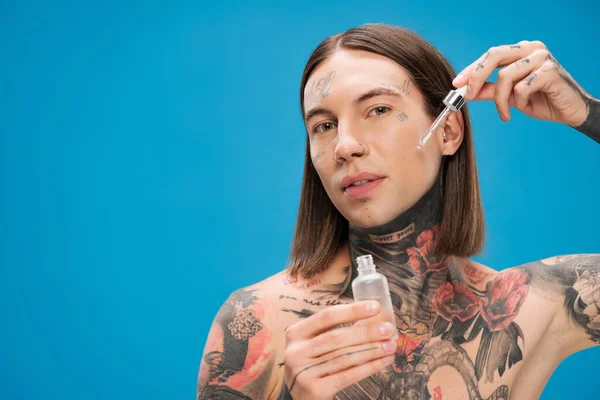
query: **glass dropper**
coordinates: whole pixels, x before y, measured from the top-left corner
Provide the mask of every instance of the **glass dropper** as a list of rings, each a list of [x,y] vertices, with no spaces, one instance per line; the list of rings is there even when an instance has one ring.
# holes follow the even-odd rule
[[[464,97],[466,93],[467,86],[465,86],[455,90],[451,90],[443,101],[443,102],[446,107],[444,109],[436,119],[423,137],[419,141],[417,145],[418,150],[423,148],[423,147],[433,134],[441,125],[445,119],[451,112],[455,112],[460,110],[466,101]]]

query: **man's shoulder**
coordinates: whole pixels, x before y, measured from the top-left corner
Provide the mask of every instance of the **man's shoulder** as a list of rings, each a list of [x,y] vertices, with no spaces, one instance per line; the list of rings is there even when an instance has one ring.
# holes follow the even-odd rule
[[[553,322],[557,333],[563,336],[566,346],[563,350],[566,356],[584,348],[600,344],[600,254],[575,254],[555,256],[521,265],[517,268],[527,274],[527,283],[537,296],[538,307],[542,308],[547,304],[554,304]]]
[[[269,398],[280,379],[274,372],[281,357],[281,326],[276,299],[277,288],[280,274],[278,273],[262,281],[232,291],[220,307],[213,321],[206,341],[198,378],[197,398]]]
[[[281,382],[280,367],[283,357],[284,334],[287,327],[303,318],[307,318],[329,303],[333,304],[330,292],[339,290],[338,286],[328,284],[324,274],[306,278],[291,275],[288,270],[283,270],[259,282],[234,290],[222,304],[213,322],[207,338],[198,379],[198,398],[211,398],[227,394],[234,394],[243,398],[270,398]]]
[[[228,297],[227,302],[231,302],[250,301],[254,304],[259,303],[273,307],[286,295],[290,296],[298,294],[303,290],[316,284],[322,280],[318,277],[306,279],[299,276],[292,276],[288,269],[284,269],[262,280],[240,288],[233,291]]]
[[[318,305],[317,297],[326,298],[329,291],[321,289],[336,285],[328,285],[325,277],[321,274],[306,278],[298,274],[293,276],[288,269],[284,269],[260,281],[233,291],[228,297],[217,314],[216,321],[230,317],[237,310],[243,310],[261,320],[262,324],[269,328],[274,334],[281,333],[287,325],[310,312],[300,309],[293,313],[289,307],[291,300],[295,303],[301,303],[308,307]],[[293,309],[298,309],[297,305]]]

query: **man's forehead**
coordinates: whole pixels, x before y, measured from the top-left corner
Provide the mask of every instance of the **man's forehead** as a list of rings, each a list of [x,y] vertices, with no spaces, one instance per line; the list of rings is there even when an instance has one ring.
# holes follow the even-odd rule
[[[392,60],[380,55],[363,51],[351,50],[353,51],[340,51],[329,57],[320,65],[316,68],[309,78],[307,82],[306,88],[327,77],[333,72],[335,72],[335,80],[350,82],[357,79],[378,81],[385,80],[403,80],[409,76],[406,70]]]
[[[402,71],[388,71],[387,73],[383,71],[362,71],[355,73],[348,73],[347,71],[329,70],[324,70],[316,74],[308,80],[304,92],[304,97],[307,108],[332,94],[339,92],[349,96],[357,95],[371,89],[382,88],[395,89],[405,96],[409,95],[410,80],[407,74]]]

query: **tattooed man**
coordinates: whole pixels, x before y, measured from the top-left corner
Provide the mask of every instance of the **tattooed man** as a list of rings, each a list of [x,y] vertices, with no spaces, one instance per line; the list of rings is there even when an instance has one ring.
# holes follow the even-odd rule
[[[261,282],[233,293],[219,311],[210,330],[200,368],[197,395],[200,399],[537,399],[556,366],[568,355],[600,343],[600,255],[565,255],[497,271],[468,259],[482,249],[484,227],[468,109],[452,113],[423,149],[417,149],[416,143],[442,109],[442,100],[450,88],[468,85],[467,100],[494,100],[501,118],[509,121],[511,106],[534,118],[568,125],[600,143],[600,102],[582,89],[540,41],[493,47],[456,77],[448,62],[423,39],[404,29],[378,24],[352,29],[324,40],[309,58],[301,82],[301,105],[307,132],[307,150],[299,213],[289,269]],[[378,321],[379,303],[353,302],[350,282],[356,275],[355,257],[372,253],[378,268],[389,280],[397,327]],[[500,68],[496,82],[485,82],[496,68]]]

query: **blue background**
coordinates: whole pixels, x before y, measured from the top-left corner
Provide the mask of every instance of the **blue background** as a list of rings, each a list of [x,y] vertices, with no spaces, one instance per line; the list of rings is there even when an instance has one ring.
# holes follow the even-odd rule
[[[297,209],[303,163],[304,133],[299,111],[298,87],[303,66],[313,48],[328,35],[371,21],[407,26],[427,38],[460,70],[494,45],[537,39],[544,41],[560,62],[592,94],[600,96],[597,8],[592,1],[571,1],[555,8],[551,2],[380,2],[300,2],[287,6],[265,3],[136,2],[51,2],[3,1],[0,6],[0,125],[1,129],[0,258],[0,399],[194,399],[198,366],[211,319],[230,292],[268,277],[285,267]],[[488,230],[487,248],[476,260],[500,269],[557,254],[599,251],[600,146],[571,128],[529,119],[515,110],[508,125],[498,118],[493,102],[471,104],[477,155]],[[567,358],[549,382],[541,399],[598,398],[598,348]]]

